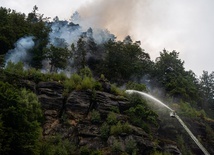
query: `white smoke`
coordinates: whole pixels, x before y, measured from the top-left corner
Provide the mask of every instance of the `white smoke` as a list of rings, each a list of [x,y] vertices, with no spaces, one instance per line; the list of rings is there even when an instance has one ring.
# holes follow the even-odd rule
[[[14,44],[15,48],[8,51],[8,53],[6,55],[6,60],[5,58],[6,66],[9,61],[11,61],[13,63],[17,63],[21,61],[21,62],[25,63],[30,60],[30,53],[29,55],[28,51],[33,48],[35,44],[33,40],[34,37],[32,36],[29,36],[21,38]]]
[[[112,40],[116,39],[115,38],[115,36],[108,31],[108,30],[97,27],[97,26],[94,22],[93,24],[88,20],[83,20],[78,12],[75,12],[71,17],[70,22],[68,21],[62,21],[58,19],[54,21],[51,25],[51,30],[52,30],[49,35],[50,43],[56,46],[57,46],[57,39],[64,39],[66,43],[67,43],[69,47],[72,43],[76,44],[78,40],[83,33],[86,33],[87,38],[88,36],[88,29],[91,28],[92,28],[93,32],[92,36],[95,42],[95,43],[100,44],[104,43],[111,39]]]
[[[67,21],[57,21],[53,23],[52,22],[51,28],[52,30],[49,35],[50,43],[56,46],[57,45],[56,40],[57,38],[64,39],[68,45],[71,45],[73,43],[77,42],[77,41],[82,33],[82,32],[81,28],[77,25],[69,25],[72,24]]]
[[[70,50],[72,44],[77,45],[77,42],[81,36],[82,36],[86,37],[86,41],[89,38],[93,38],[96,44],[102,44],[110,40],[114,40],[115,36],[105,29],[97,28],[94,24],[94,26],[90,24],[87,20],[85,21],[82,20],[77,12],[76,11],[72,17],[71,17],[70,21],[63,20],[59,20],[57,16],[50,24],[51,28],[51,32],[49,34],[49,44],[47,45],[49,48],[50,44],[51,44],[58,47],[63,47],[67,46]],[[31,60],[32,56],[29,52],[35,45],[34,38],[33,36],[29,36],[21,38],[14,44],[15,48],[8,51],[5,58],[5,66],[7,66],[7,64],[10,60],[13,63],[23,62],[23,63],[25,67],[26,68],[30,67],[28,65]],[[49,60],[46,59],[42,61],[43,69],[42,67],[42,72],[48,72],[48,71],[50,67],[49,62],[50,64]],[[72,60],[69,60],[69,63],[72,64]],[[69,72],[71,72],[71,69],[69,69]],[[91,27],[88,26],[90,25]]]

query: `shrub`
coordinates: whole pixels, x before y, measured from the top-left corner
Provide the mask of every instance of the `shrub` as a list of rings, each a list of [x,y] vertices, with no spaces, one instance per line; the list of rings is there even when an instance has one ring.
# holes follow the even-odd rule
[[[110,112],[107,117],[107,123],[111,125],[118,123],[117,122],[117,117],[115,113],[114,112]]]
[[[109,108],[111,109],[111,111],[116,113],[120,113],[119,108],[120,107],[113,106]]]
[[[81,83],[82,89],[92,89],[94,85],[94,80],[93,79],[88,77],[84,77]]]
[[[109,137],[109,133],[110,129],[108,128],[110,128],[108,124],[105,122],[104,122],[101,127],[100,130],[101,138],[106,139]]]
[[[127,153],[128,151],[128,153],[133,155],[137,153],[137,145],[136,141],[132,138],[128,138],[125,140],[125,144],[126,148],[125,147],[126,151]]]
[[[81,84],[82,79],[80,75],[79,77],[79,75],[75,73],[76,74],[72,74],[72,76],[70,78],[76,85]]]
[[[125,92],[121,90],[117,87],[115,86],[117,85],[113,84],[111,86],[111,92],[116,95],[125,96]]]
[[[155,151],[151,154],[154,155],[171,155],[171,153],[163,152]]]
[[[81,69],[79,73],[80,73],[80,75],[82,78],[87,77],[92,78],[92,74],[91,70],[87,67],[86,67],[82,69]]]
[[[132,131],[127,121],[125,124],[121,124],[120,120],[116,125],[112,125],[110,130],[110,134],[113,135],[118,135],[122,133],[131,133]]]
[[[133,122],[133,124],[138,126],[142,127],[143,123],[144,123],[144,121],[152,123],[156,125],[157,124],[156,119],[157,121],[157,114],[152,111],[146,107],[142,105],[140,105],[138,104],[137,106],[129,108],[126,112],[129,117],[130,115],[130,118]]]
[[[90,155],[90,151],[88,147],[86,146],[82,146],[80,149],[80,154],[83,155]]]
[[[5,67],[5,71],[9,72],[10,73],[21,75],[25,74],[24,73],[24,64],[21,62],[16,63],[16,64],[11,62],[10,60],[7,64],[6,69]]]
[[[0,150],[0,154],[39,154],[39,140],[42,133],[40,122],[42,117],[42,113],[41,109],[40,104],[37,97],[34,93],[27,91],[24,89],[16,89],[11,85],[7,83],[0,82],[0,111],[2,124],[0,123],[2,127],[1,128],[4,134],[1,136],[1,140],[5,143],[0,143],[1,149]]]
[[[191,104],[190,104],[186,102],[185,103],[183,102],[181,103],[180,104],[180,114],[185,115],[183,116],[194,117],[198,117],[205,118],[206,116],[206,114],[204,110],[201,110],[199,111],[192,107]]]
[[[81,89],[81,84],[82,80],[80,76],[78,74],[74,74],[69,78],[71,79],[66,79],[63,84],[65,89],[66,94],[67,93],[72,91],[76,89],[77,90]]]
[[[55,137],[49,138],[46,140],[42,142],[40,152],[41,155],[65,155],[76,154],[76,146],[70,142],[69,143],[68,139],[64,139],[64,141],[61,135],[56,135]]]
[[[32,78],[35,82],[43,81],[47,81],[48,80],[47,77],[48,76],[46,76],[38,70],[34,69],[36,68],[32,68],[27,71],[28,73],[28,77]]]
[[[50,80],[55,81],[61,82],[67,79],[67,77],[64,73],[60,72],[62,73],[51,73],[50,76]]]
[[[147,90],[146,85],[142,84],[140,84],[133,82],[128,82],[126,86],[126,89],[131,89],[141,91],[146,91],[147,93]]]
[[[92,123],[99,123],[101,120],[100,113],[97,111],[93,109],[91,113],[91,119]]]
[[[102,87],[101,83],[97,81],[95,81],[94,84],[94,86],[93,86],[95,90],[100,90],[101,92],[103,88]]]
[[[121,143],[116,139],[113,141],[113,145],[111,147],[112,151],[117,153],[121,151],[122,149]]]

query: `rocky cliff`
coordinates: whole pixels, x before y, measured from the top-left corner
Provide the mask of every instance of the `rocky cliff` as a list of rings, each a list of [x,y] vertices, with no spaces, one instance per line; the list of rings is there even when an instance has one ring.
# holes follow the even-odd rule
[[[33,91],[37,94],[43,110],[44,115],[43,130],[43,136],[45,139],[52,136],[61,135],[62,139],[66,139],[74,145],[76,146],[74,155],[79,153],[78,149],[85,147],[91,150],[98,150],[105,154],[118,154],[125,151],[128,154],[136,153],[137,154],[151,154],[155,151],[166,152],[176,155],[182,154],[180,145],[177,139],[180,135],[184,135],[184,141],[180,142],[188,141],[186,147],[191,147],[190,149],[196,154],[203,154],[191,140],[176,120],[169,117],[168,123],[159,120],[159,126],[151,126],[151,132],[145,132],[145,130],[132,124],[132,120],[124,113],[132,106],[126,98],[109,93],[109,91],[93,91],[89,90],[81,91],[73,91],[64,96],[64,86],[58,82],[40,82],[37,84],[31,81],[22,81],[21,85]],[[128,123],[128,129],[118,133],[110,133],[108,125],[108,132],[107,136],[103,135],[103,126],[106,124],[108,115],[112,112],[114,112],[116,119],[122,126]],[[205,141],[207,136],[206,133],[206,128],[204,124],[198,120],[191,121],[187,119],[186,121],[197,127],[191,130],[199,136],[200,140]],[[209,149],[209,151],[214,152],[211,146],[206,145]],[[213,126],[213,121],[209,123]],[[95,111],[98,115],[94,115]]]

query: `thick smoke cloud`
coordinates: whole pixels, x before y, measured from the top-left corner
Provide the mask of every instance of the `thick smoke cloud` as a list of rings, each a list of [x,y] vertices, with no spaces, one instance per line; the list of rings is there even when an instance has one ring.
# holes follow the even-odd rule
[[[135,40],[141,40],[141,45],[150,55],[153,60],[159,56],[159,52],[165,48],[170,51],[175,50],[180,52],[180,58],[184,60],[186,69],[192,69],[197,75],[201,74],[203,70],[213,71],[212,51],[213,47],[214,34],[213,9],[214,1],[210,0],[181,0],[177,1],[169,0],[115,0],[94,0],[89,4],[79,9],[80,14],[86,19],[98,26],[107,28],[111,32],[116,35],[119,40],[123,39],[126,35],[130,35]]]
[[[69,19],[71,14],[77,10],[80,14],[85,22],[85,30],[89,27],[100,27],[103,29],[107,29],[112,33],[116,35],[118,39],[122,40],[127,35],[131,35],[133,40],[140,40],[142,48],[147,52],[148,52],[153,60],[158,57],[161,50],[165,48],[170,51],[175,50],[180,52],[180,58],[185,61],[185,65],[186,69],[191,69],[198,75],[202,74],[202,70],[213,71],[213,57],[214,31],[214,15],[213,11],[214,1],[212,0],[153,0],[83,0],[79,1],[73,0],[64,0],[58,1],[48,0],[42,1],[34,0],[30,1],[20,0],[2,0],[0,5],[22,12],[29,13],[34,5],[39,6],[39,12],[43,14],[47,17],[53,17],[58,16],[62,19]]]
[[[10,50],[9,50],[6,56],[6,60],[5,58],[6,64],[10,61],[14,63],[17,63],[21,61],[21,62],[25,63],[30,60],[30,57],[29,50],[32,49],[35,44],[33,40],[34,37],[30,36],[25,37],[21,38],[14,44],[15,48]]]
[[[81,15],[90,25],[94,25],[98,27],[101,27],[109,29],[112,32],[117,35],[118,38],[122,38],[131,33],[131,28],[133,23],[135,19],[135,15],[137,7],[137,2],[140,2],[140,0],[116,0],[118,1],[112,0],[107,0],[109,1],[103,0],[96,0],[86,6],[84,6],[78,10]]]

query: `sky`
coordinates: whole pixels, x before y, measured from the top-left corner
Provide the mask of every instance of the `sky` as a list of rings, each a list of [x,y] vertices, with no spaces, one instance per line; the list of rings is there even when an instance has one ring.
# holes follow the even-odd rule
[[[192,70],[199,78],[204,70],[210,73],[214,70],[214,21],[214,0],[134,0],[0,0],[0,6],[12,9],[26,14],[32,11],[34,5],[37,5],[39,9],[39,13],[44,14],[44,16],[53,18],[56,16],[63,20],[68,20],[75,11],[78,11],[85,22],[85,26],[97,27],[107,29],[112,33],[116,35],[118,40],[122,40],[125,36],[130,35],[134,41],[141,40],[141,47],[150,55],[153,61],[159,56],[159,54],[164,48],[168,51],[175,50],[180,53],[180,58],[185,62],[184,66],[186,70]]]

